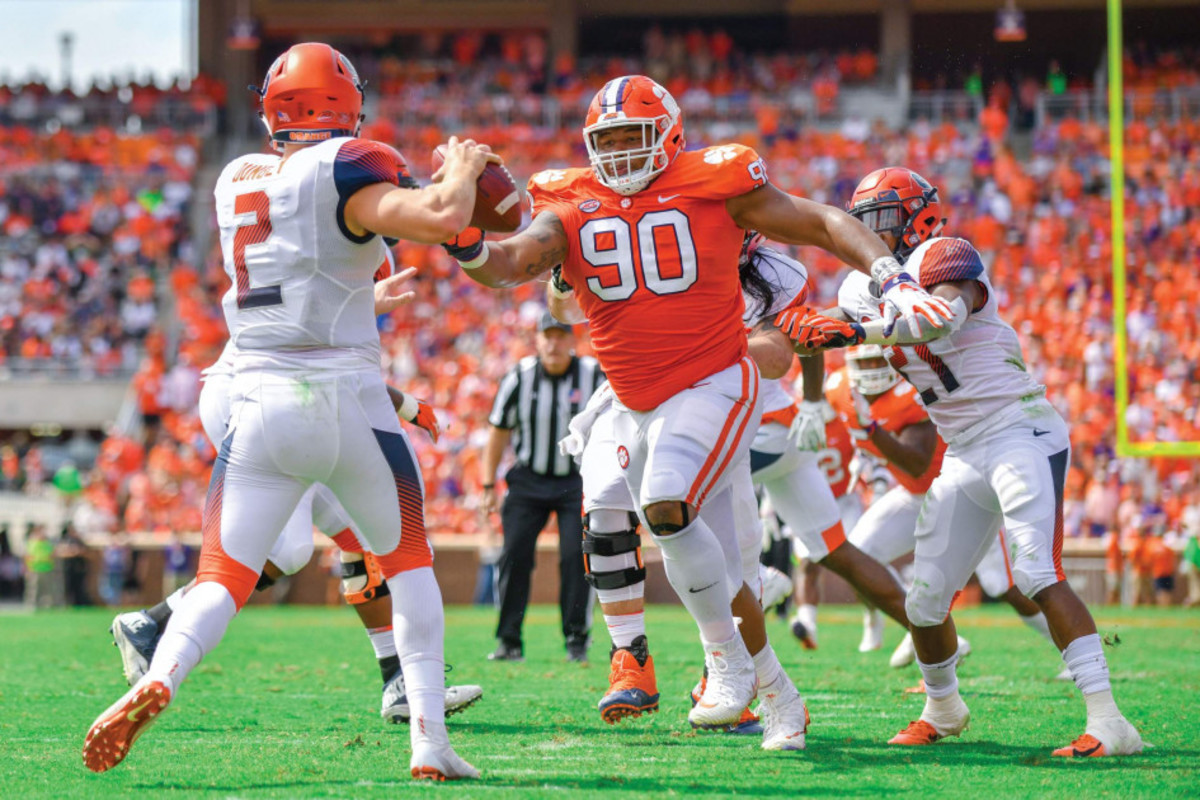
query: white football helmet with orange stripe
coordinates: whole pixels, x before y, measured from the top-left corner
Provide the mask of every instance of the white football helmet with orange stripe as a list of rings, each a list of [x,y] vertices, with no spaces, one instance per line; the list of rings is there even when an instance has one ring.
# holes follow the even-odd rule
[[[857,392],[865,396],[874,396],[882,394],[898,384],[902,378],[887,361],[881,346],[874,344],[863,344],[847,348],[845,354],[848,377]]]

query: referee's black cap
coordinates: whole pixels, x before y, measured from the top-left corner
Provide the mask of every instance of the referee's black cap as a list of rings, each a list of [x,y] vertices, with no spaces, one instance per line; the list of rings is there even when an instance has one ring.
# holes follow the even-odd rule
[[[549,311],[544,311],[538,319],[537,330],[540,333],[553,329],[557,329],[573,335],[573,327],[556,319]]]

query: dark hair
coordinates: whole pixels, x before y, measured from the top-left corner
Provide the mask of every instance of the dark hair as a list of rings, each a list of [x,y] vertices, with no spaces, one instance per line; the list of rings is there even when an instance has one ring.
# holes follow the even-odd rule
[[[776,286],[763,275],[758,265],[762,259],[762,248],[756,248],[749,257],[739,263],[739,281],[744,293],[760,304],[762,314],[768,313],[774,304],[776,295]]]

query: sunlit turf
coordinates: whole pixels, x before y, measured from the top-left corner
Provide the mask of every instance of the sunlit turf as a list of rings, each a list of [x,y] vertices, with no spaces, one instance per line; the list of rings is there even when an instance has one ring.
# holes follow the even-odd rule
[[[476,608],[448,608],[446,646],[452,681],[484,685],[484,701],[449,723],[458,751],[485,772],[483,780],[471,786],[419,784],[408,779],[408,728],[384,724],[378,715],[380,680],[370,646],[349,609],[250,607],[235,620],[223,644],[194,673],[163,718],[138,741],[127,761],[104,775],[89,774],[79,757],[84,733],[94,717],[126,689],[107,629],[113,613],[97,610],[0,615],[0,797],[318,797],[367,798],[411,795],[540,797],[751,796],[1095,797],[1196,796],[1200,782],[1200,614],[1179,610],[1098,610],[1101,633],[1121,643],[1107,648],[1118,702],[1154,747],[1140,757],[1063,763],[1048,754],[1083,731],[1083,708],[1073,685],[1053,680],[1061,665],[1051,647],[999,606],[956,614],[975,651],[960,669],[963,694],[973,714],[964,737],[917,750],[888,747],[885,740],[920,713],[922,699],[902,692],[918,678],[915,668],[890,670],[886,659],[901,633],[892,625],[881,652],[858,654],[859,612],[846,606],[822,609],[819,651],[801,651],[779,619],[769,623],[777,650],[810,705],[812,724],[804,753],[765,753],[757,738],[693,733],[686,724],[687,693],[698,674],[700,655],[694,627],[680,607],[652,607],[647,614],[662,698],[661,713],[608,727],[594,710],[607,681],[608,641],[599,620],[589,666],[566,664],[555,608],[535,607],[528,616],[525,663],[489,663],[495,612]]]

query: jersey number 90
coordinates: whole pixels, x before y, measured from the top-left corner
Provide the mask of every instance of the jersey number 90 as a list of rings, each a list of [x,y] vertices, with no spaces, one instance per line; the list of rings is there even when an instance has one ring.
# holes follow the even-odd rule
[[[615,273],[587,278],[587,286],[592,293],[602,300],[611,302],[626,300],[634,294],[639,284],[637,273],[639,262],[642,274],[641,283],[657,296],[684,292],[697,281],[697,257],[688,217],[677,208],[650,212],[643,215],[634,227],[627,221],[619,217],[591,219],[580,228],[581,255],[588,264],[596,268],[616,267]],[[678,274],[669,276],[663,274],[660,251],[666,262],[678,261]],[[641,258],[635,260],[635,249]],[[673,243],[662,241],[669,238]]]

